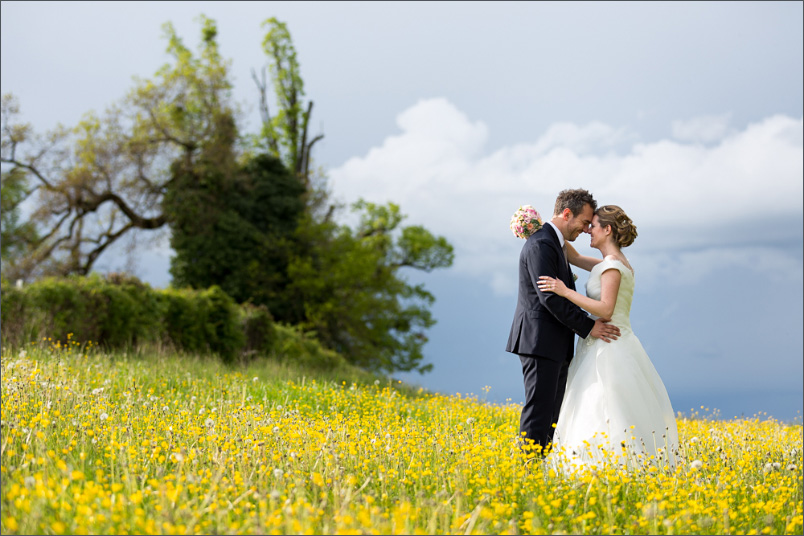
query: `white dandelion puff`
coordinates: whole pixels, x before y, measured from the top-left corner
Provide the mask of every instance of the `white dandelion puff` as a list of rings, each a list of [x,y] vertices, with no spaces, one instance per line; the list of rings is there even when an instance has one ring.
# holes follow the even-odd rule
[[[703,464],[701,460],[694,460],[690,465],[692,469],[693,469],[697,470],[702,468]]]

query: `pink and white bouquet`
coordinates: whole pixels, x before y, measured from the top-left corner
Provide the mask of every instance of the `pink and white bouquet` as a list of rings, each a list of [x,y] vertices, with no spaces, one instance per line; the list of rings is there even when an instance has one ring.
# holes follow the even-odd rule
[[[514,235],[519,238],[526,239],[532,234],[538,230],[543,226],[543,222],[539,213],[530,205],[523,205],[517,210],[512,217],[510,227]]]

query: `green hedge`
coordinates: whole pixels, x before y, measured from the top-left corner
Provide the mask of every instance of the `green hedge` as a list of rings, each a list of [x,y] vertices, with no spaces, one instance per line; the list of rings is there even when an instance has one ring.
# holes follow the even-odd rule
[[[2,342],[16,347],[48,336],[55,340],[88,342],[111,349],[146,344],[156,344],[188,353],[214,353],[226,361],[266,356],[295,361],[320,368],[333,368],[345,362],[341,356],[321,347],[317,341],[294,328],[275,325],[267,307],[248,304],[239,305],[216,285],[205,290],[179,289],[155,289],[131,276],[112,274],[105,277],[94,274],[87,277],[45,278],[19,289],[3,280],[0,313]]]

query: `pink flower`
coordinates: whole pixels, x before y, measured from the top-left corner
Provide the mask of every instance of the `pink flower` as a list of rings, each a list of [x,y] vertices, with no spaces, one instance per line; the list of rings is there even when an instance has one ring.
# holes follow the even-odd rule
[[[543,226],[542,220],[540,214],[530,205],[520,206],[511,219],[510,227],[515,236],[525,239]]]

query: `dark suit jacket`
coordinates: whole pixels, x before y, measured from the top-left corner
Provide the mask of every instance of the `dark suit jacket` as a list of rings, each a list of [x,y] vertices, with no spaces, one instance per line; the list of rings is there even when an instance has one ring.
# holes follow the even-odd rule
[[[575,289],[574,281],[570,267],[565,260],[558,236],[552,226],[546,223],[543,227],[528,238],[520,253],[518,300],[506,351],[522,355],[536,355],[556,361],[570,360],[573,355],[575,334],[586,339],[594,325],[594,321],[583,310],[564,298],[550,292],[543,293],[537,288],[538,277],[544,275],[562,280],[568,288]]]

